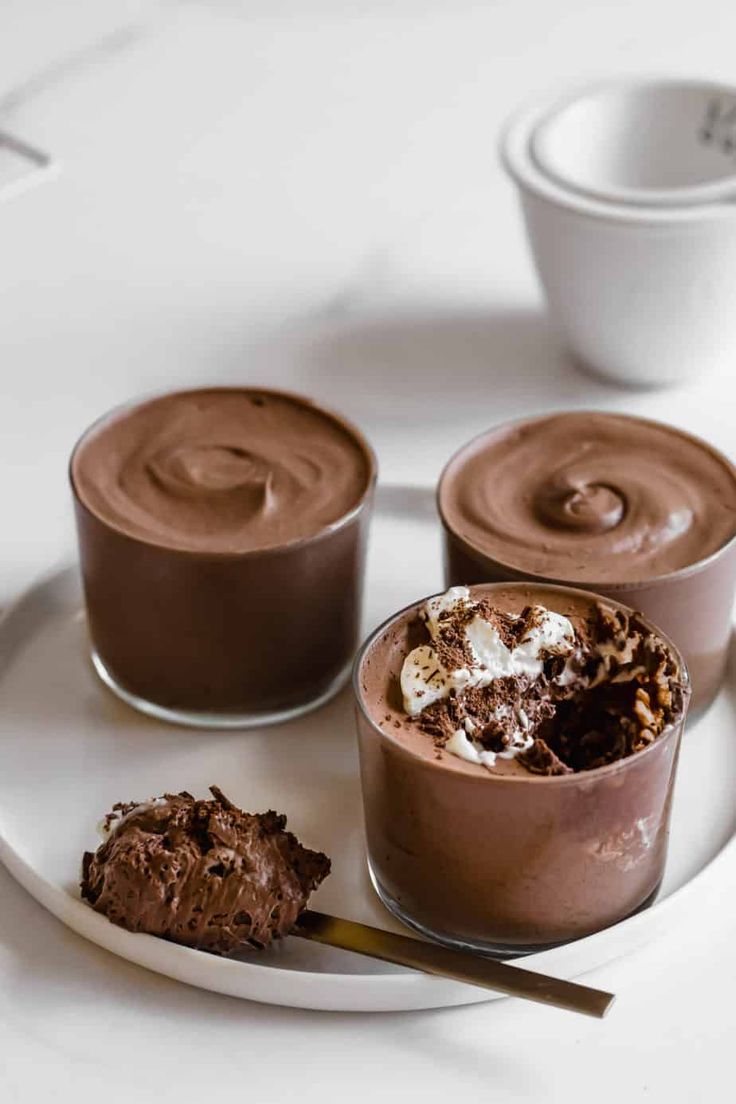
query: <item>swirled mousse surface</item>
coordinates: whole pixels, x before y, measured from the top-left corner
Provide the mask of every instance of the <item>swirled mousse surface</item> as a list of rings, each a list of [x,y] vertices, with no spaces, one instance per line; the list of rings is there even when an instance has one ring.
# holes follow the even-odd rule
[[[485,435],[462,450],[448,465],[440,487],[440,510],[449,529],[475,549],[512,569],[545,577],[583,583],[640,582],[684,568],[716,552],[736,534],[736,472],[728,462],[706,444],[666,425],[616,414],[583,412],[547,416]]]
[[[170,548],[213,553],[230,553],[269,548],[316,535],[357,507],[371,480],[371,463],[366,446],[339,419],[300,398],[265,390],[213,389],[170,394],[113,414],[91,430],[74,452],[71,475],[79,498],[92,513],[127,535]]]
[[[683,714],[689,692],[678,661],[668,645],[638,617],[603,603],[584,599],[574,592],[552,599],[529,588],[492,589],[487,596],[483,587],[454,587],[390,626],[366,657],[361,675],[363,698],[376,724],[422,759],[432,757],[447,769],[486,770],[496,774],[565,775],[608,765],[644,750]]]
[[[84,854],[81,888],[83,898],[114,923],[134,932],[143,932],[216,954],[228,955],[248,947],[261,948],[290,933],[313,891],[330,872],[330,861],[324,854],[305,849],[293,835],[285,830],[286,818],[274,812],[250,815],[234,806],[217,787],[212,787],[213,800],[197,800],[188,793],[171,794],[143,803],[118,803],[105,820],[109,836],[96,852]]]

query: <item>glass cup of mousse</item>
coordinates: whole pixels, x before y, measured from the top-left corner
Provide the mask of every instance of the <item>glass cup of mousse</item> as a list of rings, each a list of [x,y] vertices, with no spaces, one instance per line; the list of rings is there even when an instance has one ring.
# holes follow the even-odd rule
[[[93,425],[75,446],[70,467],[93,663],[101,679],[120,697],[143,712],[177,723],[219,727],[245,727],[282,721],[316,707],[337,692],[347,680],[358,639],[367,533],[376,478],[375,454],[361,433],[342,417],[301,396],[263,388],[231,386],[170,393],[116,409]]]
[[[651,420],[610,412],[578,411],[532,417],[496,426],[463,446],[448,462],[438,484],[437,505],[443,528],[445,585],[524,580],[581,587],[638,609],[669,634],[684,655],[693,684],[691,720],[702,714],[713,700],[724,679],[732,633],[733,604],[736,593],[736,466],[710,444],[673,426]]]
[[[541,584],[505,583],[452,588],[447,594],[413,604],[384,623],[368,638],[356,660],[354,682],[368,861],[373,884],[385,906],[404,923],[440,942],[495,955],[523,954],[573,940],[610,926],[648,905],[658,893],[666,858],[673,784],[690,692],[685,662],[672,642],[644,618],[618,603],[581,590]]]

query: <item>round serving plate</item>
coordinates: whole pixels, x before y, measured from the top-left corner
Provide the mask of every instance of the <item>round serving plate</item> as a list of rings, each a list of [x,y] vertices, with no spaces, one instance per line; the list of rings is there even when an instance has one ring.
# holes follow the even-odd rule
[[[112,804],[185,789],[201,797],[214,782],[240,806],[255,812],[273,808],[288,815],[290,828],[307,844],[330,854],[334,871],[312,900],[316,909],[398,931],[403,930],[383,908],[370,885],[365,860],[360,792],[350,688],[315,713],[276,727],[244,731],[200,731],[164,724],[132,711],[101,684],[90,664],[77,568],[67,567],[31,588],[0,620],[0,859],[36,899],[76,932],[130,961],[196,986],[252,1000],[323,1010],[388,1011],[448,1006],[494,999],[493,993],[291,938],[263,953],[252,952],[237,960],[223,959],[115,927],[79,899],[78,882],[81,854],[99,844],[96,826]],[[716,703],[684,741],[675,799],[670,857],[659,899],[651,908],[599,934],[524,959],[524,966],[572,979],[646,943],[691,911],[706,907],[736,864],[734,792],[736,788],[736,696],[733,673]],[[416,598],[442,589],[439,536],[431,490],[387,485],[379,489],[369,555],[365,618],[366,631]]]

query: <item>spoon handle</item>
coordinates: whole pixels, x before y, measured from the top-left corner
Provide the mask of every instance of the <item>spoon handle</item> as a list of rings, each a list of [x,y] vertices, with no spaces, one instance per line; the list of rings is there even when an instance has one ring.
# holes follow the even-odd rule
[[[303,912],[291,934],[307,939],[364,955],[526,999],[600,1018],[604,1017],[615,999],[612,994],[575,983],[547,976],[488,958],[313,911]]]

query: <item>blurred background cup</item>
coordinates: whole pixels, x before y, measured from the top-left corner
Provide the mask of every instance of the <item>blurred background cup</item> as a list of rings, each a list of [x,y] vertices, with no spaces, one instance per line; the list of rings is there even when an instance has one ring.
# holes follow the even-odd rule
[[[518,113],[507,126],[501,141],[502,162],[518,188],[531,249],[553,318],[571,352],[593,371],[628,385],[658,386],[686,379],[731,365],[736,354],[736,320],[731,291],[736,274],[736,89],[704,81],[618,81],[543,100]]]

